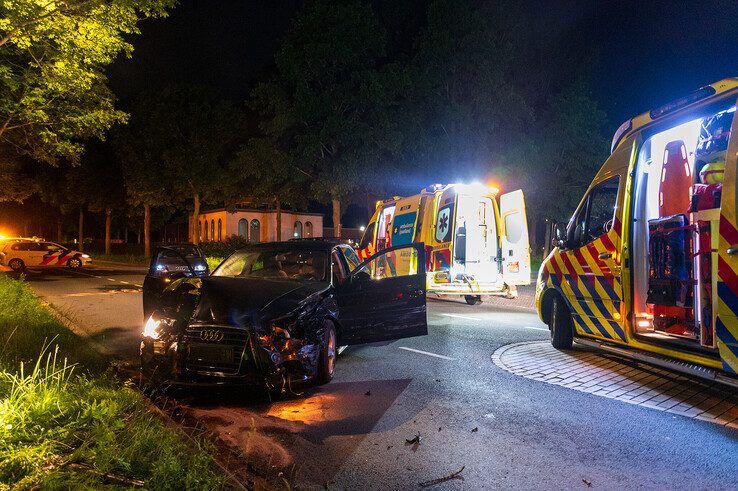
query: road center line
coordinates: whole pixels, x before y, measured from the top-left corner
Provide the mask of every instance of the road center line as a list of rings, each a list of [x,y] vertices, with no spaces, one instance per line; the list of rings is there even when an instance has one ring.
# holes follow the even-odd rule
[[[549,329],[548,328],[544,328],[528,326],[523,326],[523,328],[535,330],[545,331],[549,331]]]
[[[440,315],[448,317],[464,319],[469,320],[481,321],[482,319],[480,318],[455,314],[441,313]]]
[[[404,350],[433,357],[439,358],[452,361],[454,360],[454,358],[425,351],[415,349],[407,347],[403,347],[401,346],[397,348]]]

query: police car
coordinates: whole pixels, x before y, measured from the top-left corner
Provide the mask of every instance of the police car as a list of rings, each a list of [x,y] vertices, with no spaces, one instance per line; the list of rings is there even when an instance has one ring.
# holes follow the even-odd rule
[[[30,268],[67,267],[71,269],[78,269],[91,262],[90,256],[80,252],[68,249],[61,245],[36,238],[13,238],[0,240],[0,265],[10,267],[15,272]]]

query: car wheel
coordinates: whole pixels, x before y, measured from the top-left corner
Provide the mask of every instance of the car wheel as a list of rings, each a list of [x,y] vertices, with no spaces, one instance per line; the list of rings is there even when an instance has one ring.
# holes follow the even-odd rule
[[[468,305],[472,305],[481,304],[482,302],[481,295],[468,295],[464,296],[465,300]]]
[[[17,258],[14,258],[9,261],[8,266],[14,271],[22,271],[25,269],[25,265],[23,261],[22,260]]]
[[[332,322],[326,321],[325,325],[323,342],[319,359],[316,381],[317,384],[324,384],[330,382],[333,377],[337,355],[337,336],[335,326]]]
[[[573,323],[571,315],[562,297],[557,294],[552,300],[551,312],[549,322],[549,327],[551,334],[551,342],[554,347],[558,349],[571,349],[573,344]]]
[[[72,258],[67,261],[67,266],[71,269],[80,269],[82,266],[82,261],[78,258]]]

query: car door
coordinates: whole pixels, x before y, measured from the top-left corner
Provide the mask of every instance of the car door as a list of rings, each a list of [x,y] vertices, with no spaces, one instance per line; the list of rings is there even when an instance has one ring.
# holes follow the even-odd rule
[[[501,254],[503,281],[509,285],[525,285],[530,284],[531,278],[530,252],[529,237],[524,196],[522,190],[517,190],[500,196],[501,247],[502,255]]]
[[[341,325],[340,342],[344,344],[359,344],[418,336],[427,334],[426,303],[425,252],[422,242],[390,247],[379,252],[364,261],[351,271],[348,280],[335,286],[339,311],[339,321]]]
[[[167,286],[174,280],[194,273],[188,261],[177,251],[173,249],[165,247],[159,247],[154,250],[148,271],[144,279],[143,286],[143,303],[144,317],[146,318],[155,310],[161,306],[162,295]]]
[[[620,191],[622,179],[619,174],[596,182],[589,191],[569,224],[567,232],[568,249],[561,252],[555,265],[556,274],[562,280],[563,292],[571,306],[575,329],[578,334],[619,341],[625,341],[625,335],[620,322],[621,297],[619,255],[621,226],[619,218],[621,198]]]

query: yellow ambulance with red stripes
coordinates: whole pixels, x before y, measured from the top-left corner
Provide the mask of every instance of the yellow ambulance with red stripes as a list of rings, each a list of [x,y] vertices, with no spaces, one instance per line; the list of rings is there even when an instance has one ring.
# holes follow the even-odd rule
[[[736,196],[738,144],[735,113],[738,96],[738,77],[710,84],[686,96],[626,121],[614,134],[610,156],[595,177],[568,224],[556,229],[555,247],[541,265],[536,288],[536,304],[540,317],[550,327],[552,344],[558,348],[570,348],[573,341],[690,374],[738,386],[738,201]]]
[[[364,259],[377,251],[388,247],[422,241],[426,247],[427,290],[435,294],[461,296],[471,305],[482,302],[482,295],[496,295],[517,296],[516,286],[531,284],[530,253],[524,195],[520,190],[500,195],[496,187],[479,183],[428,186],[418,194],[408,197],[396,197],[378,202],[358,247],[358,255]]]

